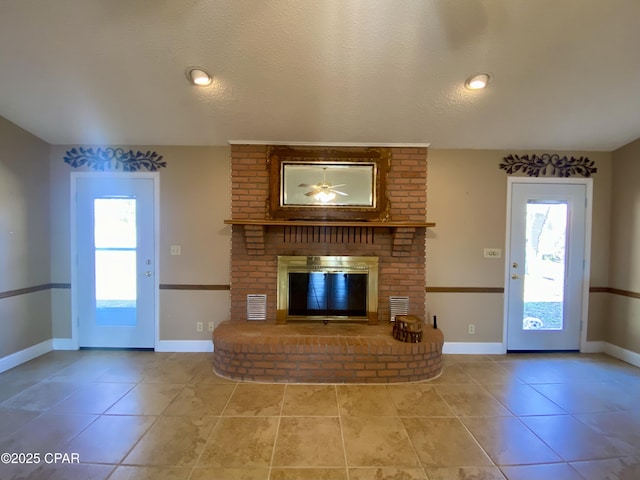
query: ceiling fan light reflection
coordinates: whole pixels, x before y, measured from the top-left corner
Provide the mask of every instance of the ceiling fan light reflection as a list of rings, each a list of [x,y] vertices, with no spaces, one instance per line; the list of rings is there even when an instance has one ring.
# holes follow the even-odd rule
[[[334,192],[330,192],[320,191],[314,195],[314,198],[319,201],[325,203],[335,199],[336,195]]]

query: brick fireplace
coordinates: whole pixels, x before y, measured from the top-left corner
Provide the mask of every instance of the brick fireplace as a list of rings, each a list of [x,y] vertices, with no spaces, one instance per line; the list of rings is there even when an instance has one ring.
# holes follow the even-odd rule
[[[321,217],[316,210],[312,219],[273,218],[273,169],[268,165],[269,145],[233,144],[231,148],[232,174],[232,218],[225,222],[232,227],[231,272],[231,318],[213,331],[214,369],[220,375],[242,381],[332,383],[393,383],[432,379],[441,373],[443,338],[440,330],[426,327],[421,343],[407,343],[396,340],[391,336],[389,297],[408,297],[408,313],[423,317],[425,312],[425,229],[433,225],[426,222],[427,149],[420,147],[390,148],[390,167],[386,172],[386,195],[383,222]],[[351,282],[349,289],[364,291],[362,274],[367,271],[367,301],[331,306],[331,315],[320,314],[317,319],[315,308],[297,298],[295,305],[283,299],[282,280],[278,281],[279,264],[281,276],[284,262],[295,272],[299,272],[301,258],[312,273],[319,267],[318,261],[328,261],[329,276],[338,261],[336,282]],[[248,321],[248,297],[266,299],[263,321]],[[306,296],[309,280],[305,277],[295,297]],[[348,259],[354,262],[348,269],[338,259]]]
[[[356,222],[352,225],[333,226],[327,221],[292,226],[282,225],[267,226],[250,224],[232,226],[231,277],[231,321],[245,321],[247,317],[247,294],[266,294],[266,322],[275,323],[277,316],[277,256],[373,256],[379,258],[379,275],[377,315],[379,324],[389,322],[389,296],[403,295],[409,298],[409,312],[423,317],[425,308],[425,229],[399,226],[384,228],[368,227],[364,222]],[[251,145],[233,144],[231,148],[232,221],[263,221],[269,218],[268,200],[270,188],[269,170],[267,164],[267,145]],[[389,202],[389,222],[425,222],[426,204],[427,149],[420,147],[391,148],[391,166],[387,175],[387,195]]]

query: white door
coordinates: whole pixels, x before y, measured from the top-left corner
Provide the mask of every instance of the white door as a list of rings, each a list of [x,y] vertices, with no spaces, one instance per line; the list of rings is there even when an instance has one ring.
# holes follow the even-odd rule
[[[157,288],[155,266],[155,202],[154,198],[155,178],[138,174],[114,175],[106,174],[75,176],[75,181],[76,283],[74,287],[78,322],[78,341],[80,347],[135,348],[151,348],[155,345],[156,303]]]
[[[505,309],[507,317],[507,351],[566,350],[579,350],[580,346],[583,309],[584,286],[588,284],[588,274],[585,268],[587,209],[587,184],[568,181],[566,182],[522,183],[510,182],[510,229],[508,237],[508,254],[506,272]]]

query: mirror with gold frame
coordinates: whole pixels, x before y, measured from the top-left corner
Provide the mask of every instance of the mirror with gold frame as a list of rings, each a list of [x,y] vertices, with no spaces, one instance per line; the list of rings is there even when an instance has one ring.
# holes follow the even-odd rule
[[[341,150],[301,150],[288,147],[271,147],[267,153],[270,175],[270,187],[269,210],[272,218],[293,219],[362,220],[387,220],[386,176],[390,160],[390,150],[373,148]]]

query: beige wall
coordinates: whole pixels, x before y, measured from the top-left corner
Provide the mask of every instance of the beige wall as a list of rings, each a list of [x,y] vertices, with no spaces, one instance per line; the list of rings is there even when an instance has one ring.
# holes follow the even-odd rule
[[[50,282],[49,227],[48,205],[49,185],[49,173],[47,167],[48,145],[0,116],[0,293],[45,285]],[[37,292],[0,299],[0,358],[51,339],[50,294],[49,289]]]
[[[168,166],[160,171],[160,285],[229,285],[230,228],[222,222],[230,216],[230,176],[229,147],[131,146],[133,150],[152,150],[163,156]],[[161,289],[160,294],[160,340],[211,340],[210,332],[196,333],[196,322],[213,322],[217,325],[228,318],[229,306],[229,291]],[[63,161],[64,154],[72,146],[53,146],[50,155],[52,239],[52,283],[70,283],[70,176],[73,169]],[[71,338],[71,298],[69,289],[54,289],[53,293],[53,329],[55,338]],[[182,254],[178,256],[170,256],[170,245],[180,245]]]
[[[504,255],[506,230],[507,174],[498,168],[500,161],[509,153],[527,153],[484,150],[444,150],[430,149],[428,157],[429,166],[427,184],[427,219],[438,224],[427,233],[427,270],[426,279],[428,287],[459,287],[504,288],[505,259],[484,259],[483,249],[489,247],[501,248]],[[437,315],[439,327],[443,330],[446,342],[503,342],[503,305],[504,297],[502,293],[438,293],[428,292],[427,297],[427,311],[430,316]],[[608,219],[611,188],[611,154],[599,152],[561,152],[562,155],[575,156],[585,155],[596,161],[598,172],[594,176],[593,235],[591,286],[606,286],[608,281],[608,258],[601,252],[607,252],[609,245],[609,228]],[[590,316],[588,333],[600,331],[601,318],[598,299],[590,299],[594,304],[595,315]],[[467,327],[471,323],[476,325],[476,335],[469,335]]]
[[[70,283],[70,167],[62,161],[67,146],[50,146],[0,117],[0,272],[0,293],[40,285]],[[427,285],[431,287],[503,287],[504,260],[487,260],[481,255],[484,247],[504,248],[506,221],[506,175],[497,165],[509,151],[429,150],[427,219],[438,224],[427,232]],[[144,147],[132,149],[154,150],[163,155],[169,166],[160,172],[160,284],[225,285],[229,284],[230,228],[222,222],[230,216],[230,149],[226,147]],[[586,155],[596,160],[599,172],[594,176],[594,189],[591,285],[640,292],[640,255],[635,247],[640,243],[640,140],[613,153],[593,152],[566,152],[570,155]],[[71,337],[70,289],[64,287],[0,299],[0,358],[51,338]],[[428,293],[427,312],[436,316],[448,342],[502,342],[503,300],[502,293]],[[165,289],[160,292],[161,339],[173,340],[210,340],[209,332],[195,332],[196,321],[219,323],[229,318],[229,292],[225,290],[187,290]],[[604,292],[591,294],[588,340],[608,342],[640,353],[640,300]],[[182,256],[170,256],[170,245],[181,245]],[[467,335],[467,324],[476,323],[476,336]]]
[[[610,287],[640,296],[640,138],[613,153],[613,186],[611,208],[611,218]],[[640,354],[640,298],[610,293],[610,312],[604,330],[607,342]]]

